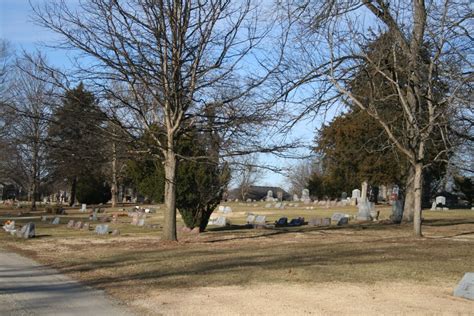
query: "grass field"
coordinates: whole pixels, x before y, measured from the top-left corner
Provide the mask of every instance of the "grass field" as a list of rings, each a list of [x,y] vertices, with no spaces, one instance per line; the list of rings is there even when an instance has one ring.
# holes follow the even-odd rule
[[[433,308],[439,305],[453,304],[459,308],[458,313],[474,312],[474,302],[450,297],[450,292],[465,272],[474,271],[474,210],[424,211],[423,239],[413,239],[411,224],[394,225],[384,221],[390,214],[390,207],[379,206],[381,221],[361,223],[351,220],[348,226],[276,228],[255,229],[244,226],[247,213],[265,215],[270,224],[283,215],[291,218],[302,216],[307,220],[313,217],[329,217],[336,211],[353,215],[357,214],[356,207],[315,207],[311,209],[302,204],[284,209],[264,208],[265,203],[249,204],[229,203],[234,211],[227,216],[232,225],[225,227],[209,227],[206,232],[197,235],[179,232],[179,242],[162,242],[160,238],[163,216],[159,209],[147,219],[147,224],[156,224],[157,228],[131,226],[129,217],[119,217],[118,223],[109,223],[111,229],[120,229],[120,236],[99,236],[90,231],[67,229],[66,224],[69,219],[86,220],[88,216],[72,208],[62,218],[62,224],[56,226],[36,220],[38,238],[27,240],[16,239],[4,233],[0,234],[1,247],[25,254],[45,264],[56,268],[89,285],[106,290],[111,295],[127,302],[143,313],[156,314],[202,314],[212,311],[212,307],[189,309],[189,306],[204,304],[212,297],[223,304],[229,301],[231,305],[240,300],[252,301],[256,297],[274,297],[275,305],[270,307],[267,301],[258,301],[248,306],[250,312],[256,303],[266,313],[287,314],[297,303],[287,306],[278,301],[278,297],[293,287],[291,294],[301,292],[302,299],[317,289],[325,288],[327,293],[340,293],[351,302],[361,293],[382,292],[398,291],[397,300],[409,300],[418,291],[420,295],[433,292],[424,304]],[[340,313],[351,311],[374,313],[396,311],[411,313],[421,311],[418,300],[412,307],[402,306],[398,309],[364,310],[364,304],[348,310],[332,309],[324,305],[313,307],[321,312]],[[0,214],[4,218],[13,217],[19,211],[3,209]],[[228,309],[231,314],[248,313],[241,301],[242,310]],[[445,311],[440,305],[438,309],[424,309],[435,313]],[[304,308],[294,310],[304,314],[309,303]],[[36,216],[40,214],[25,214],[22,216]],[[109,214],[117,210],[105,209]],[[234,293],[234,299],[228,297],[229,293]],[[209,298],[201,296],[208,292]],[[313,294],[307,301],[312,302]]]

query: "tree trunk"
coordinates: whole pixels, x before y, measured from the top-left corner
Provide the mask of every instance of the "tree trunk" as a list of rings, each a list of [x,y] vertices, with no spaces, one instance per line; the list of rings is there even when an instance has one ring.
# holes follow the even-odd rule
[[[76,198],[77,179],[77,178],[78,177],[74,176],[72,182],[71,186],[71,190],[70,197],[69,206],[73,206],[75,202]]]
[[[165,172],[165,204],[166,206],[164,215],[163,240],[172,241],[177,241],[176,228],[176,175],[177,159],[175,154],[173,148],[168,148],[165,155],[165,162],[164,166]]]
[[[111,196],[111,206],[112,208],[116,207],[117,201],[117,170],[116,166],[117,162],[116,153],[116,145],[114,141],[112,144],[112,175]]]
[[[414,206],[415,208],[414,201],[415,196],[414,187],[414,181],[415,173],[414,169],[411,165],[408,172],[406,187],[405,192],[406,192],[403,210],[403,221],[406,222],[412,222],[414,217]]]
[[[422,237],[421,223],[422,207],[422,186],[423,178],[422,176],[423,166],[421,162],[418,162],[415,166],[415,173],[413,186],[414,188],[414,216],[413,220],[414,226],[414,231],[415,237]]]

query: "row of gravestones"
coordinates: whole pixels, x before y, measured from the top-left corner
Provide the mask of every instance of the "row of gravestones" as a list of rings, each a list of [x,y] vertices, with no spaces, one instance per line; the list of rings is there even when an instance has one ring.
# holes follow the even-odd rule
[[[107,224],[100,224],[95,226],[94,232],[99,235],[106,235],[110,233],[113,235],[120,235],[120,230],[116,229],[112,231],[109,230],[109,225]],[[75,222],[74,220],[70,220],[67,225],[68,228],[79,229],[81,229],[89,231],[90,227],[90,223],[83,223],[80,221]]]

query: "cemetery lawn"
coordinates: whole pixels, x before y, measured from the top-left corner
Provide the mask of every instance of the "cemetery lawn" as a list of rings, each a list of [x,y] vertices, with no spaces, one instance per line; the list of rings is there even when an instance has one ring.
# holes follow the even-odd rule
[[[247,212],[267,216],[267,222],[272,223],[283,215],[292,218],[303,216],[307,220],[313,217],[329,217],[337,210],[354,216],[356,207],[341,207],[308,209],[304,206],[281,209],[266,209],[261,202],[258,206],[229,203],[233,211],[228,217],[233,225],[223,228],[209,227],[207,232],[197,235],[179,232],[177,243],[160,241],[162,215],[159,210],[148,219],[146,224],[156,224],[159,228],[131,226],[129,217],[119,217],[118,223],[108,224],[122,233],[118,236],[97,236],[93,232],[65,228],[68,219],[85,220],[85,214],[70,209],[58,225],[45,224],[38,218],[16,221],[21,223],[33,220],[37,226],[37,238],[29,240],[16,239],[0,231],[0,247],[29,256],[91,286],[105,290],[109,294],[126,302],[142,314],[263,314],[392,313],[419,313],[428,314],[448,312],[470,314],[474,313],[474,302],[451,296],[453,289],[465,273],[474,271],[474,210],[424,211],[423,239],[413,239],[411,225],[395,225],[386,223],[391,208],[380,206],[382,220],[378,222],[356,223],[352,220],[348,226],[313,227],[305,226],[290,228],[253,229],[244,226]],[[0,210],[0,216],[4,219],[15,215],[15,210]],[[115,210],[107,209],[109,214]]]

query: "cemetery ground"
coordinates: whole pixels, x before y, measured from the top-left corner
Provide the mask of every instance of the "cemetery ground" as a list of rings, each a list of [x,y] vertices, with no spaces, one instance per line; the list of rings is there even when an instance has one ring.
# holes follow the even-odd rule
[[[358,212],[354,206],[328,208],[302,205],[283,209],[265,208],[265,203],[249,204],[229,203],[233,212],[226,215],[232,225],[225,227],[209,226],[206,232],[199,234],[188,233],[178,230],[179,243],[160,242],[161,226],[163,219],[160,209],[147,217],[145,227],[132,226],[130,217],[120,215],[116,223],[108,223],[111,229],[120,229],[120,235],[97,236],[93,231],[78,230],[65,227],[70,219],[87,221],[88,214],[82,213],[77,209],[67,209],[67,215],[61,215],[61,225],[54,225],[40,220],[41,213],[29,214],[23,213],[17,223],[35,222],[37,238],[25,240],[0,232],[0,248],[22,254],[95,288],[102,289],[109,295],[124,302],[139,314],[150,315],[264,314],[290,315],[303,314],[457,314],[474,315],[474,301],[452,296],[453,289],[466,272],[474,272],[474,210],[423,211],[423,239],[412,238],[412,224],[393,225],[384,220],[390,215],[390,206],[377,206],[381,213],[379,222],[357,222],[353,219],[345,226],[313,227],[309,226],[254,229],[244,225],[248,212],[266,216],[267,223],[273,223],[283,215],[289,218],[304,217],[306,221],[315,217],[330,217],[336,211],[354,215]],[[22,209],[15,210],[2,208],[0,212],[1,221],[17,216]],[[105,208],[109,216],[119,209]]]

